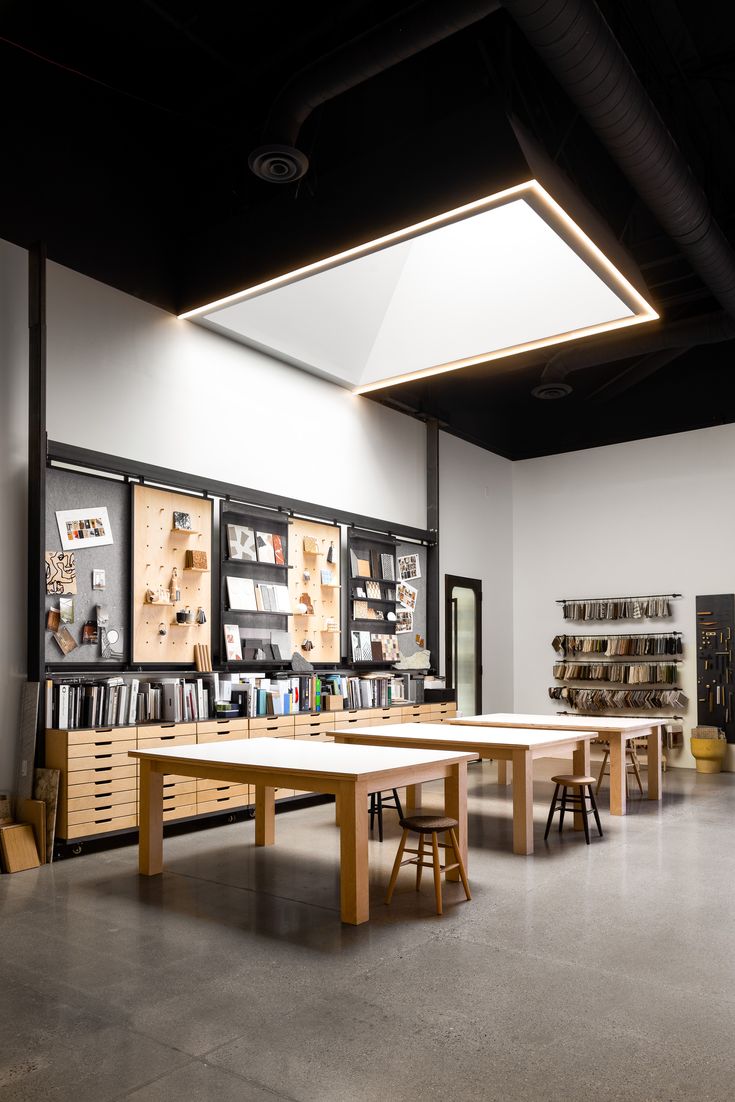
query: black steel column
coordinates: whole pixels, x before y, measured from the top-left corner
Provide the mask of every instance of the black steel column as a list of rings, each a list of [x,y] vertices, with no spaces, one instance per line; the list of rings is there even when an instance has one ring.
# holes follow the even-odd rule
[[[430,533],[431,542],[427,550],[427,613],[426,644],[431,653],[432,667],[439,672],[440,575],[439,558],[439,428],[436,419],[426,421],[427,462],[426,467],[427,528]]]
[[[29,251],[29,399],[28,422],[28,576],[27,677],[30,682],[43,680],[45,643],[44,622],[45,559],[46,415],[46,250],[43,244],[37,243]]]

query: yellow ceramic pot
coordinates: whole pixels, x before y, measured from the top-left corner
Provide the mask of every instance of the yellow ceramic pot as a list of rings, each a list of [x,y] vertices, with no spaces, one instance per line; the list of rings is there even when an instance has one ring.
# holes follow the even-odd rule
[[[728,743],[723,739],[690,737],[690,741],[692,754],[696,761],[696,770],[703,773],[717,773],[721,771]]]

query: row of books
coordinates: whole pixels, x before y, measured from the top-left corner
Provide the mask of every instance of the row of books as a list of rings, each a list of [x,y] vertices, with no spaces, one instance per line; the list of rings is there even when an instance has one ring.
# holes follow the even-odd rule
[[[46,726],[59,729],[86,728],[132,725],[156,721],[175,722],[187,722],[209,718],[210,711],[211,687],[202,679],[167,678],[145,683],[134,677],[129,682],[118,676],[102,680],[72,679],[56,682],[46,681]]]
[[[283,677],[270,677],[251,674],[232,675],[231,680],[220,680],[220,694],[216,707],[217,714],[242,715],[253,717],[287,715],[303,712],[313,712],[321,710],[323,681],[317,674],[294,675]]]

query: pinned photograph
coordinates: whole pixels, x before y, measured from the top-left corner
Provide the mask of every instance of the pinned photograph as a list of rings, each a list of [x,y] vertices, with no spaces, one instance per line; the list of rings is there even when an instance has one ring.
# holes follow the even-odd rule
[[[58,631],[60,627],[60,612],[58,608],[50,608],[47,613],[46,626],[47,630],[54,632]]]
[[[55,512],[62,548],[77,551],[88,546],[96,546],[114,544],[107,508],[100,506],[86,509],[82,508]]]
[[[46,551],[45,559],[46,594],[75,594],[77,590],[76,561],[74,553],[70,551]]]
[[[61,626],[59,631],[53,633],[54,638],[65,656],[72,651],[77,648],[77,644],[70,632],[65,626]]]
[[[74,623],[74,599],[71,597],[62,597],[59,601],[60,620],[62,624]]]
[[[416,579],[421,577],[421,571],[420,562],[418,554],[411,554],[398,557],[398,572],[400,580],[409,580]]]
[[[418,591],[416,588],[405,582],[400,582],[397,587],[397,599],[400,605],[412,611],[415,610]]]
[[[405,609],[398,609],[396,617],[396,634],[413,633],[413,612]]]
[[[94,569],[92,572],[92,586],[93,590],[104,590],[106,587],[106,575],[104,569]]]

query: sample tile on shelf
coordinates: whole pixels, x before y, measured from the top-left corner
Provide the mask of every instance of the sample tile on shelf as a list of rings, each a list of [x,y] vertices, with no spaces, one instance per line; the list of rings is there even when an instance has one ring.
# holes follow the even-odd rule
[[[372,652],[370,632],[352,631],[351,635],[352,655],[353,661],[372,661]]]
[[[367,598],[373,600],[381,600],[381,590],[379,582],[371,581],[366,582],[366,588]]]
[[[256,542],[258,561],[262,563],[275,564],[275,555],[273,543],[273,534],[269,532],[257,532],[256,537]]]
[[[305,535],[303,538],[303,550],[305,554],[315,555],[319,553],[319,547],[317,539],[313,536]]]
[[[353,603],[353,619],[368,619],[369,607],[366,601],[355,600]]]
[[[285,565],[285,559],[283,543],[281,536],[274,533],[272,537],[272,542],[275,564],[281,566]]]
[[[238,625],[223,624],[225,644],[226,661],[242,661],[242,650]]]
[[[395,580],[395,563],[394,556],[390,554],[384,553],[380,556],[382,571],[382,578],[391,581]]]
[[[227,524],[227,530],[229,559],[237,561],[256,561],[255,533],[252,528],[235,524]]]
[[[229,607],[236,610],[257,611],[255,587],[252,579],[227,576],[226,580],[227,584]]]

